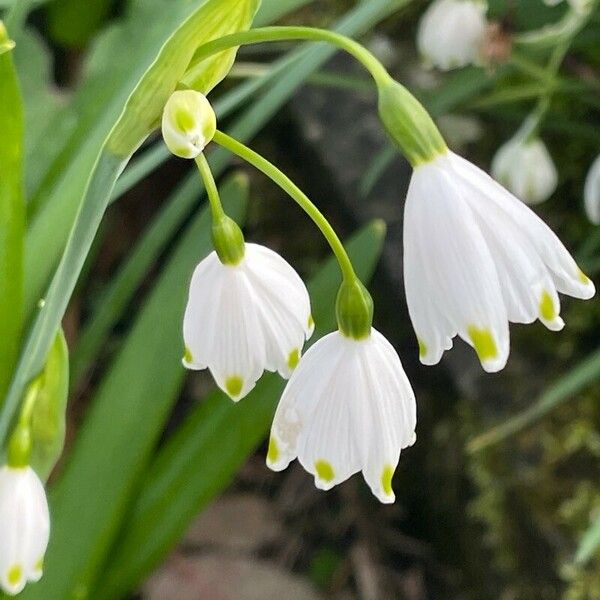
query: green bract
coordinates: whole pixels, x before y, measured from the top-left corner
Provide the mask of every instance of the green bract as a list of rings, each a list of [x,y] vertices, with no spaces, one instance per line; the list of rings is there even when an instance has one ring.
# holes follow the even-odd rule
[[[402,85],[391,78],[378,82],[378,107],[379,115],[389,135],[407,158],[413,167],[429,162],[438,155],[446,152],[447,146],[437,127],[426,110],[416,98]]]

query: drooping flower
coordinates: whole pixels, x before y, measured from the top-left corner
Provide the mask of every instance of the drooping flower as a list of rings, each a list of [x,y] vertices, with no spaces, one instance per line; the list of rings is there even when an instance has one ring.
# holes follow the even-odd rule
[[[180,90],[173,93],[164,107],[162,119],[162,135],[167,146],[174,155],[188,159],[195,158],[203,151],[205,147],[212,139],[216,130],[216,117],[213,109],[207,98],[202,93],[192,90]]]
[[[487,26],[486,16],[487,6],[485,2],[474,0],[434,0],[422,16],[417,33],[417,45],[420,53],[428,63],[443,70],[448,70],[479,62],[485,37]]]
[[[43,485],[31,467],[12,467],[6,465],[0,468],[0,585],[7,594],[14,595],[20,593],[28,581],[35,582],[42,577],[43,561],[49,539],[50,525],[48,505]]]
[[[539,138],[525,139],[519,134],[500,147],[493,159],[491,166],[491,171],[494,178],[522,201],[530,205],[538,204],[548,199],[556,190],[558,179],[558,173],[550,155],[544,143]]]
[[[299,361],[304,343],[312,334],[314,327],[311,315],[308,291],[296,271],[278,254],[263,246],[247,243],[244,247],[242,259],[235,263],[223,264],[214,251],[197,266],[192,277],[183,327],[185,346],[184,366],[191,369],[209,369],[220,388],[236,401],[247,395],[265,370],[277,371],[285,378],[289,377]]]
[[[402,450],[415,442],[416,408],[414,395],[396,352],[389,342],[376,329],[371,329],[369,335],[355,340],[337,331],[322,338],[307,351],[287,385],[278,406],[273,422],[267,458],[268,467],[276,471],[284,470],[295,457],[309,473],[313,474],[316,487],[327,490],[360,471],[376,497],[385,504],[395,500],[392,484],[392,478]]]
[[[586,213],[590,221],[595,224],[600,224],[600,154],[594,161],[587,174],[584,189],[584,204]]]
[[[594,285],[582,272],[558,238],[538,216],[483,171],[454,153],[446,151],[430,161],[415,167],[406,201],[404,223],[404,274],[409,313],[419,341],[421,362],[436,365],[456,334],[475,348],[484,369],[489,372],[501,370],[507,361],[509,350],[509,322],[530,323],[538,319],[551,330],[560,330],[564,324],[559,315],[560,307],[558,292],[586,300],[594,295]]]

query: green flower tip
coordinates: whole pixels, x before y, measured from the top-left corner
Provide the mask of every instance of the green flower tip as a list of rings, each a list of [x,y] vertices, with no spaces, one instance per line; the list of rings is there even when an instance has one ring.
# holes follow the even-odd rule
[[[390,465],[386,465],[382,471],[381,480],[382,488],[384,492],[387,496],[393,495],[392,482],[393,477],[394,473],[394,468]]]
[[[366,338],[370,335],[373,317],[373,301],[371,295],[360,280],[356,279],[350,282],[343,281],[338,292],[336,302],[336,312],[338,327],[341,333],[350,338],[358,340]]]
[[[238,376],[231,376],[226,379],[225,384],[225,388],[229,396],[233,398],[237,398],[240,394],[243,388],[243,379]]]
[[[315,467],[316,473],[318,478],[328,483],[334,480],[335,474],[334,470],[331,464],[327,461],[322,459],[315,462]]]
[[[491,331],[488,329],[480,329],[473,325],[468,327],[468,333],[479,358],[482,362],[496,358],[498,355],[498,351],[497,346]]]
[[[270,464],[276,463],[280,455],[279,447],[276,441],[273,436],[271,436],[269,442],[267,454],[267,459]]]

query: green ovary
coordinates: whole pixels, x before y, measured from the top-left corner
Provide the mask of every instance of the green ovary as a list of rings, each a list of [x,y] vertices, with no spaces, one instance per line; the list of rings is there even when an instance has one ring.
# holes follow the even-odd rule
[[[473,325],[472,325],[467,328],[468,334],[479,357],[482,362],[488,360],[496,358],[498,354],[497,346],[491,331],[488,329],[481,329]]]
[[[237,397],[241,393],[243,386],[243,379],[238,376],[231,376],[226,379],[225,383],[225,387],[228,394],[233,397]]]
[[[382,472],[381,478],[381,482],[383,490],[386,495],[391,496],[393,493],[392,485],[392,481],[394,473],[394,468],[390,465],[386,465]]]
[[[318,478],[324,481],[329,482],[333,481],[335,475],[334,470],[332,466],[328,461],[324,460],[317,460],[315,463],[315,467]]]
[[[541,299],[539,305],[540,314],[543,319],[547,321],[552,321],[556,319],[557,314],[552,298],[548,292],[544,290],[542,294]]]

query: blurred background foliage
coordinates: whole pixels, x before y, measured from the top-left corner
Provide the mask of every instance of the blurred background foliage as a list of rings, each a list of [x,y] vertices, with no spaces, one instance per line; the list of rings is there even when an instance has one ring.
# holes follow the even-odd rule
[[[212,95],[222,125],[273,159],[311,196],[347,239],[357,229],[349,246],[365,277],[378,265],[373,278],[377,327],[393,339],[415,388],[419,408],[418,443],[403,454],[394,482],[396,506],[380,507],[356,477],[326,495],[314,489],[310,477],[295,465],[282,474],[269,473],[264,464],[264,440],[282,383],[267,375],[249,398],[234,407],[202,373],[186,377],[181,365],[180,323],[191,270],[210,248],[200,183],[184,161],[170,159],[156,136],[149,140],[122,175],[63,322],[70,351],[71,373],[67,446],[50,481],[53,529],[44,581],[27,589],[23,598],[112,600],[138,594],[145,598],[358,598],[369,600],[408,598],[599,599],[600,590],[600,302],[562,302],[566,328],[558,335],[538,325],[512,327],[512,354],[505,371],[486,376],[460,342],[436,369],[420,366],[401,285],[401,219],[409,168],[387,143],[376,118],[374,91],[364,73],[350,60],[322,46],[273,45],[244,48],[230,76]],[[184,0],[0,0],[9,32],[17,44],[15,55],[25,108],[25,186],[28,214],[26,308],[30,316],[58,259],[97,149],[117,115],[140,57],[153,51],[168,27],[164,16]],[[549,85],[544,66],[555,42],[546,27],[561,21],[567,6],[548,7],[540,0],[491,0],[489,13],[496,27],[488,49],[490,64],[443,74],[423,69],[414,47],[416,24],[427,3],[407,0],[264,0],[257,24],[275,22],[334,27],[363,40],[434,114],[452,146],[486,169],[498,146],[511,137]],[[584,176],[600,148],[600,11],[574,38],[553,85],[552,102],[541,132],[561,173],[558,191],[536,211],[552,226],[597,284],[600,270],[600,229],[586,221],[581,202]],[[296,208],[264,179],[216,150],[209,155],[231,213],[246,222],[247,238],[272,246],[308,277],[320,335],[333,327],[332,301],[338,276],[322,241]],[[523,43],[521,33],[540,29],[543,43]]]

